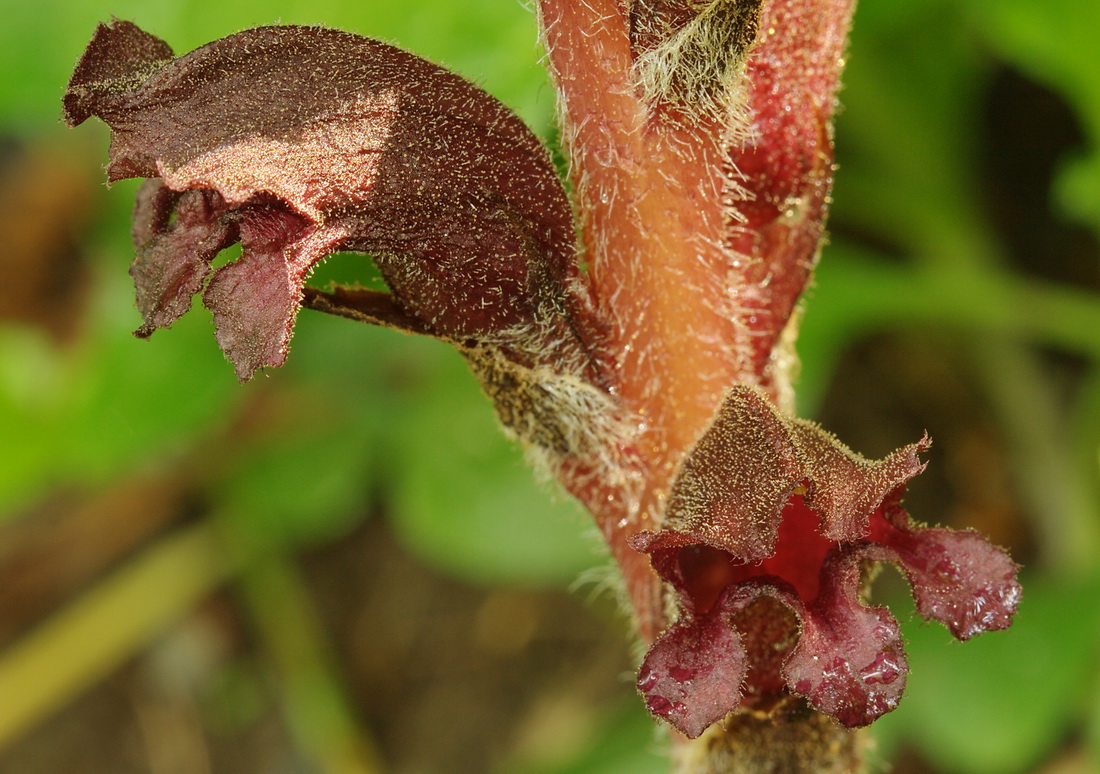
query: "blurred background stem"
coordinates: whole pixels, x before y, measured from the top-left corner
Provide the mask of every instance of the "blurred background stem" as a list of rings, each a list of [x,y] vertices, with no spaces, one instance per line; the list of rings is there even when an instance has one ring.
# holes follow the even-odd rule
[[[293,557],[274,540],[264,538],[271,534],[251,529],[249,520],[227,511],[216,518],[233,551],[243,551],[236,583],[272,670],[273,682],[287,722],[300,751],[319,774],[383,774],[384,769],[372,739],[365,731],[350,705],[330,645]]]
[[[0,724],[0,748],[70,702],[150,644],[163,630],[188,613],[200,600],[219,586],[234,570],[221,549],[219,540],[211,525],[203,523],[170,534],[94,586],[0,654]]]

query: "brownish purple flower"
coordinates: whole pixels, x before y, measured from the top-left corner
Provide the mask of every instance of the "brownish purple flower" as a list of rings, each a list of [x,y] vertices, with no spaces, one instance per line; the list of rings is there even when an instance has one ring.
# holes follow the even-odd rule
[[[677,592],[681,617],[652,645],[637,680],[650,710],[692,738],[739,707],[753,654],[784,645],[782,638],[746,643],[746,638],[761,638],[761,627],[739,615],[763,597],[778,601],[796,616],[800,629],[785,647],[780,672],[784,685],[766,685],[756,693],[786,691],[803,696],[816,708],[850,727],[866,725],[897,705],[904,687],[907,665],[897,622],[885,608],[865,605],[860,599],[865,561],[897,562],[909,579],[920,615],[944,623],[959,640],[1010,625],[1020,594],[1014,562],[975,533],[913,526],[899,502],[906,483],[925,468],[917,456],[930,446],[926,438],[874,463],[857,456],[813,423],[782,417],[758,390],[742,387],[732,389],[715,421],[682,463],[669,497],[666,520],[659,531],[639,533],[632,545],[650,555],[654,569]],[[761,606],[759,614],[771,614],[773,609]]]
[[[99,26],[75,71],[64,100],[66,120],[73,126],[96,114],[113,128],[108,176],[111,181],[132,177],[150,178],[138,196],[133,234],[139,251],[131,269],[144,322],[139,337],[175,322],[199,290],[214,315],[219,343],[244,381],[259,368],[283,363],[307,276],[317,263],[338,249],[372,254],[393,295],[359,293],[359,302],[377,322],[457,341],[488,342],[528,365],[551,343],[581,361],[587,357],[578,335],[575,246],[571,208],[547,152],[516,115],[478,87],[426,61],[379,42],[328,29],[287,26],[254,29],[217,41],[176,59],[168,45],[125,21]],[[239,241],[244,249],[240,260],[212,272],[210,262],[221,249]]]

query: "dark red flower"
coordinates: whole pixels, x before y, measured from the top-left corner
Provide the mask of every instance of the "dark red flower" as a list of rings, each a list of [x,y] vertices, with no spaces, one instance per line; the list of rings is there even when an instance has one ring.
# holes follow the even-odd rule
[[[680,618],[650,647],[637,681],[649,709],[692,738],[739,707],[753,652],[782,642],[748,643],[746,637],[761,637],[759,628],[737,617],[763,596],[780,602],[798,618],[800,630],[782,661],[780,689],[805,697],[814,707],[850,727],[866,725],[898,705],[908,670],[897,622],[885,608],[865,605],[860,599],[865,561],[895,561],[908,576],[920,615],[944,623],[959,640],[1009,626],[1020,595],[1014,562],[975,533],[913,526],[899,502],[907,482],[924,469],[917,456],[930,446],[926,438],[874,463],[858,456],[813,423],[783,417],[757,389],[739,386],[731,391],[713,424],[683,462],[669,496],[666,520],[659,531],[639,533],[631,543],[650,556],[654,569],[677,592]]]

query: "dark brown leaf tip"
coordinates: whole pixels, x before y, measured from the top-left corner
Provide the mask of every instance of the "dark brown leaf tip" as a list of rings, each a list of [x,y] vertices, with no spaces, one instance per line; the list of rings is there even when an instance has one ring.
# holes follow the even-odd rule
[[[336,250],[372,253],[392,293],[382,321],[445,339],[489,343],[530,365],[549,347],[581,363],[587,355],[576,331],[583,328],[571,209],[547,152],[515,114],[485,92],[452,73],[391,46],[335,30],[307,27],[272,27],[248,30],[174,59],[167,45],[125,21],[100,26],[76,69],[65,98],[65,116],[72,125],[96,114],[113,128],[108,178],[150,177],[138,197],[133,235],[139,251],[132,267],[145,336],[179,318],[199,290],[215,317],[218,341],[244,381],[259,368],[283,363],[307,276],[317,263]],[[210,262],[221,249],[240,240],[244,255],[236,262],[212,272]],[[370,299],[373,311],[387,306]]]
[[[693,738],[747,700],[739,686],[751,665],[751,652],[785,647],[788,653],[774,682],[850,728],[865,725],[898,705],[908,669],[897,622],[886,608],[865,605],[860,598],[865,561],[895,561],[909,578],[920,615],[944,623],[958,639],[1009,626],[1021,594],[1013,561],[975,533],[913,526],[899,502],[907,482],[925,468],[917,456],[931,445],[926,438],[879,461],[864,460],[814,424],[784,417],[755,388],[737,387],[729,393],[713,424],[683,461],[669,497],[666,518],[660,531],[640,533],[631,540],[635,548],[649,554],[655,571],[677,592],[681,618],[653,644],[642,665],[638,684],[650,710]],[[794,643],[747,642],[732,621],[762,595],[782,602],[800,622],[801,632]],[[697,682],[675,679],[688,673],[718,676]],[[758,639],[769,627],[750,625],[747,630]]]

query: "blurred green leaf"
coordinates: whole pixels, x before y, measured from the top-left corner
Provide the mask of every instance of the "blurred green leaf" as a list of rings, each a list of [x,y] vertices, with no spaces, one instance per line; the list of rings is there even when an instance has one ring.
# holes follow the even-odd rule
[[[400,535],[431,562],[478,582],[506,582],[526,584],[565,584],[596,562],[596,541],[584,538],[591,521],[574,502],[536,483],[517,446],[503,437],[489,404],[457,355],[440,361],[415,393],[409,393],[408,411],[401,414],[390,430],[393,458],[389,482],[393,488],[393,518]]]
[[[1003,59],[1059,93],[1072,104],[1086,131],[1089,142],[1087,155],[1067,160],[1057,188],[1058,201],[1063,212],[1091,226],[1100,234],[1100,69],[1097,65],[1097,32],[1100,28],[1100,4],[1073,0],[1053,0],[1041,3],[1030,0],[1005,0],[1001,2],[969,0],[970,12],[976,28]]]
[[[0,521],[46,485],[55,448],[54,439],[60,384],[58,373],[62,367],[58,354],[43,334],[16,326],[0,326],[0,428],[0,460]]]
[[[0,389],[0,417],[6,424],[0,443],[0,454],[13,462],[0,477],[0,511],[15,507],[22,498],[34,496],[53,486],[101,484],[131,467],[162,463],[183,453],[194,441],[210,433],[230,417],[243,397],[216,349],[211,349],[211,326],[199,315],[187,316],[154,343],[138,341],[129,334],[136,319],[129,292],[122,296],[116,282],[107,282],[102,303],[126,312],[89,317],[88,329],[79,345],[63,350],[55,344],[11,328],[0,340],[0,371],[10,374]]]
[[[837,119],[837,158],[840,170],[836,178],[834,220],[856,227],[915,258],[950,265],[986,257],[974,253],[971,230],[978,220],[975,160],[977,92],[990,63],[974,47],[971,33],[954,3],[931,0],[901,16],[882,14],[878,25],[870,25],[857,13],[841,96],[843,108]]]
[[[366,514],[370,489],[370,466],[374,452],[369,434],[358,417],[344,418],[335,421],[318,411],[305,412],[310,421],[300,421],[299,426],[279,427],[277,437],[260,440],[234,469],[218,497],[225,507],[248,515],[253,530],[267,530],[274,540],[292,546],[307,546],[335,539]]]

